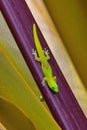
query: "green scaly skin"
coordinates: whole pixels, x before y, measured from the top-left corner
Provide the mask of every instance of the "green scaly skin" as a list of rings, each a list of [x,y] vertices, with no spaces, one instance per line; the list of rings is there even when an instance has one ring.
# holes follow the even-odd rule
[[[49,51],[45,50],[47,51],[43,51],[41,44],[38,37],[36,29],[36,25],[34,23],[33,26],[33,31],[34,41],[36,49],[36,51],[33,52],[33,54],[35,58],[35,60],[41,63],[42,73],[43,71],[44,77],[42,83],[44,87],[45,83],[46,82],[50,89],[54,91],[56,94],[58,91],[58,84],[56,82],[56,76],[53,76],[52,69],[49,63],[48,62],[48,61],[50,58],[49,54],[47,52]],[[37,51],[37,54],[36,52]]]

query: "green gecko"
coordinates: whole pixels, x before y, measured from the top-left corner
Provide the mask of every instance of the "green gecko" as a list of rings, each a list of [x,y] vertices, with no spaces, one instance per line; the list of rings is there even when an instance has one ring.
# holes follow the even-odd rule
[[[44,76],[42,83],[43,86],[45,86],[45,82],[46,82],[49,88],[56,93],[58,92],[58,84],[56,82],[56,76],[53,76],[53,74],[52,69],[49,63],[48,62],[48,61],[50,58],[49,54],[47,49],[43,50],[40,42],[38,36],[36,29],[36,25],[34,23],[33,25],[33,32],[34,42],[36,49],[37,50],[32,49],[32,53],[34,56],[35,60],[41,63],[42,72]]]

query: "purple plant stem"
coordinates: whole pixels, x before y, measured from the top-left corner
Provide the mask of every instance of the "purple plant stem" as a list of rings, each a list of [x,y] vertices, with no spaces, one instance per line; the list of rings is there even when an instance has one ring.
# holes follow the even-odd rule
[[[0,0],[0,8],[5,18],[10,29],[23,56],[34,78],[37,83],[40,90],[45,99],[46,102],[54,118],[61,127],[64,130],[86,130],[87,128],[87,120],[85,116],[71,90],[62,73],[47,44],[38,27],[37,25],[37,29],[38,35],[43,48],[47,48],[49,50],[51,59],[50,60],[49,62],[52,68],[54,76],[55,75],[56,75],[58,84],[59,86],[59,92],[57,93],[52,92],[48,87],[49,86],[45,85],[44,88],[41,83],[43,78],[43,74],[42,73],[40,64],[36,62],[32,54],[32,49],[35,48],[34,44],[32,27],[33,23],[36,23],[25,1],[23,0]]]

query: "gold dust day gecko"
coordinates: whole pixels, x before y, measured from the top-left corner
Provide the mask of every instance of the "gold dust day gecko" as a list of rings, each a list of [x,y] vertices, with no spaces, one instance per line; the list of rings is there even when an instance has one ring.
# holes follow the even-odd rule
[[[33,32],[34,42],[36,49],[37,50],[32,49],[32,53],[34,56],[35,60],[41,63],[41,66],[42,72],[44,76],[42,83],[43,86],[45,86],[45,82],[46,82],[49,88],[56,93],[58,92],[58,84],[56,82],[56,76],[53,76],[52,68],[51,67],[49,63],[48,62],[48,61],[50,58],[48,50],[46,48],[43,50],[40,42],[38,36],[36,28],[36,24],[33,24]]]

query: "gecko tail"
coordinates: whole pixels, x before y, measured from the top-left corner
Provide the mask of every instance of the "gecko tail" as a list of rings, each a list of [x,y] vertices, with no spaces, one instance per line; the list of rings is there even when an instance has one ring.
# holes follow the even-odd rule
[[[39,56],[39,57],[44,56],[43,50],[39,39],[38,36],[36,26],[35,22],[33,25],[33,31],[34,43]]]

